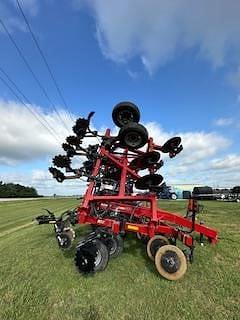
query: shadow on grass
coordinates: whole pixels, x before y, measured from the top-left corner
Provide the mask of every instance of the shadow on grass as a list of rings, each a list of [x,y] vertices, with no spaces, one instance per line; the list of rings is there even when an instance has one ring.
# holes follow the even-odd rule
[[[146,247],[146,243],[143,241],[136,238],[135,234],[127,234],[127,235],[125,238],[124,245],[124,249],[123,254],[128,255],[138,256],[139,255],[143,258],[145,266],[146,266],[148,270],[156,276],[158,275],[157,271],[156,270],[154,262],[150,260],[150,259],[147,254]]]

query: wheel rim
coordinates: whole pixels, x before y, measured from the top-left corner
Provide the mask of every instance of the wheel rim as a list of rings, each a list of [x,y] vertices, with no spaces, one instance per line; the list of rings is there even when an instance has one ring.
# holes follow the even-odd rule
[[[97,253],[94,264],[95,266],[95,267],[99,265],[101,263],[102,257],[101,253],[98,249],[97,252]]]
[[[132,112],[131,112],[128,110],[123,110],[121,111],[120,111],[118,116],[118,120],[120,124],[124,125],[128,124],[128,123],[133,121],[134,119]]]
[[[140,144],[141,146],[142,140],[141,134],[140,136],[137,132],[132,131],[132,132],[127,133],[124,138],[125,142],[126,145],[134,148],[139,146]]]

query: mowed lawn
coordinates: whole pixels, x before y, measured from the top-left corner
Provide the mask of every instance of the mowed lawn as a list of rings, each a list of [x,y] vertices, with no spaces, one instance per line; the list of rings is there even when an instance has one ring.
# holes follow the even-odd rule
[[[45,200],[6,202],[0,202],[0,320],[26,320],[30,319],[39,320],[56,320],[81,319],[85,320],[118,319],[172,319],[198,319],[214,319],[221,320],[240,319],[240,203],[204,202],[204,211],[199,218],[203,220],[209,225],[218,229],[221,238],[216,246],[206,245],[202,247],[197,243],[194,263],[188,267],[186,275],[180,281],[170,282],[160,277],[153,264],[146,255],[144,245],[132,235],[126,236],[124,252],[119,258],[110,260],[107,270],[91,276],[84,276],[78,273],[74,265],[75,247],[66,252],[61,251],[57,245],[52,226],[48,225],[35,225],[31,224],[32,219],[42,212],[40,208],[49,208],[58,213],[78,205],[78,201],[73,199],[60,199],[56,200]],[[185,213],[186,201],[161,201],[161,207],[181,213]],[[77,229],[78,238],[87,232],[87,228],[83,226]]]

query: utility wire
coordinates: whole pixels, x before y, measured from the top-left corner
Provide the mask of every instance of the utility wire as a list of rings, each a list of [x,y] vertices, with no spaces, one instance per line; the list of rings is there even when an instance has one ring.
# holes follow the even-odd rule
[[[20,0],[16,0],[18,8],[21,13],[22,16],[34,42],[39,52],[40,56],[41,56],[48,71],[58,93],[72,121],[74,121],[68,106],[61,90],[52,71],[44,53],[40,46],[38,41],[35,35],[27,18],[19,1]]]
[[[12,85],[18,93],[19,94],[22,96],[29,105],[32,105],[31,101],[27,98],[25,94],[21,91],[17,85],[10,77],[5,70],[1,67],[0,66],[0,70],[2,73]],[[58,135],[55,129],[50,125],[46,119],[44,119],[42,115],[37,112],[32,111],[32,109],[28,107],[28,111],[29,109],[31,110],[31,113],[36,113],[40,119],[41,117],[42,119],[46,124],[45,129],[47,125],[48,126],[54,134],[55,138],[59,136]],[[6,85],[5,81],[4,84]]]
[[[20,103],[24,105],[28,110],[48,131],[53,137],[54,135],[54,137],[59,144],[59,142],[58,137],[53,134],[50,130],[41,120],[28,105],[24,102],[7,82],[8,81],[4,81],[6,80],[0,76],[0,79],[4,84],[11,92],[17,99]]]
[[[46,98],[54,109],[59,119],[62,123],[67,131],[69,130],[66,125],[62,118],[57,109],[51,100],[47,92],[40,82],[38,78],[28,62],[23,53],[10,33],[2,19],[0,19],[0,23],[11,41],[16,49],[18,53],[22,59],[30,73],[31,73],[33,77],[37,83],[39,87],[42,91]]]

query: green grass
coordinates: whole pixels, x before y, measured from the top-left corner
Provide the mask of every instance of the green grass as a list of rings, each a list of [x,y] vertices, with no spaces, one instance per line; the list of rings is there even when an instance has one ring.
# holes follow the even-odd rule
[[[0,203],[0,320],[25,319],[44,320],[81,319],[85,320],[118,319],[132,320],[137,319],[182,319],[196,320],[207,319],[240,319],[240,296],[239,292],[240,284],[240,204],[235,203],[205,202],[205,212],[199,216],[209,225],[218,229],[222,238],[216,246],[207,245],[203,247],[197,245],[195,252],[195,262],[189,266],[186,275],[180,280],[176,282],[170,282],[160,277],[156,271],[153,263],[147,258],[144,246],[131,235],[127,236],[123,253],[119,258],[110,260],[107,270],[91,276],[83,276],[76,271],[73,261],[75,252],[74,248],[66,252],[59,250],[55,239],[52,226],[46,225],[28,225],[34,217],[40,213],[42,208],[49,208],[59,213],[63,210],[77,205],[78,201],[70,199],[44,200],[9,202]],[[182,201],[173,202],[161,201],[161,208],[181,212],[185,211],[186,203]],[[78,234],[83,235],[86,231],[86,227],[78,228]]]

